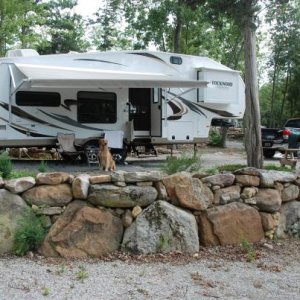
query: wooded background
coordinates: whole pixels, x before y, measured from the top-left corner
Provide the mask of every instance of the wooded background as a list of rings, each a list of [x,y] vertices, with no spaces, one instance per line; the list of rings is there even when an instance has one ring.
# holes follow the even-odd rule
[[[3,57],[7,50],[15,48],[34,48],[41,54],[58,53],[66,53],[70,51],[82,52],[92,49],[104,51],[109,50],[141,49],[156,48],[157,50],[188,54],[207,56],[231,68],[242,71],[248,91],[245,120],[246,127],[250,130],[252,140],[250,144],[260,144],[260,124],[270,127],[281,127],[287,118],[300,117],[300,0],[292,0],[158,0],[102,0],[100,9],[88,18],[84,18],[79,14],[73,12],[78,0],[0,0],[0,53]],[[259,83],[259,103],[257,90],[256,82]],[[259,153],[252,147],[251,152]],[[255,70],[259,69],[258,78]]]

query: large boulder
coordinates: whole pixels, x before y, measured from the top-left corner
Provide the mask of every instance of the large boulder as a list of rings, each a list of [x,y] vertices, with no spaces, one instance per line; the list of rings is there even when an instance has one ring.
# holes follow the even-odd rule
[[[213,194],[210,189],[197,178],[185,177],[180,183],[175,186],[175,193],[179,203],[179,206],[193,210],[204,210],[211,206],[214,198]]]
[[[258,176],[246,175],[236,175],[235,178],[236,178],[236,182],[242,185],[243,186],[259,186],[260,182],[260,178]]]
[[[198,252],[199,247],[197,223],[195,217],[190,213],[174,206],[164,201],[157,201],[145,209],[125,231],[122,246],[123,250],[138,254],[163,253],[178,251],[185,253],[193,253]]]
[[[264,238],[264,233],[260,216],[257,210],[249,206],[242,203],[233,202],[229,204],[208,209],[207,211],[202,212],[199,216],[199,234],[200,242],[205,246],[235,244],[239,244],[244,240],[251,242],[257,242]]]
[[[156,182],[160,180],[161,178],[161,173],[158,171],[141,171],[139,172],[128,172],[124,173],[124,178],[125,182],[130,183],[141,182],[145,181]]]
[[[31,205],[44,206],[64,206],[70,202],[73,198],[72,192],[71,188],[69,184],[61,184],[57,185],[45,185],[37,186],[28,190],[22,194],[24,200]]]
[[[118,250],[122,239],[123,232],[123,228],[121,220],[108,211],[95,208],[89,206],[84,202],[77,200],[68,205],[63,215],[58,218],[51,228],[42,245],[39,250],[41,254],[47,257],[56,257],[60,256],[65,257],[86,257],[90,256],[95,257],[100,257],[104,255]]]
[[[121,208],[132,208],[138,205],[142,207],[148,206],[156,200],[158,194],[156,188],[149,186],[141,187],[132,185],[123,187],[118,187],[114,185],[107,184],[99,185],[91,185],[89,193],[87,200],[91,203],[95,205],[108,207]]]
[[[168,195],[174,205],[175,205],[194,210],[204,210],[212,204],[213,200],[213,194],[210,189],[197,178],[193,178],[190,173],[185,172],[181,172],[164,178],[163,177],[162,181],[165,186]]]
[[[17,226],[18,218],[22,217],[28,207],[23,199],[19,196],[8,191],[4,189],[0,189],[0,254],[8,253],[12,252],[13,247],[14,243],[14,237]]]

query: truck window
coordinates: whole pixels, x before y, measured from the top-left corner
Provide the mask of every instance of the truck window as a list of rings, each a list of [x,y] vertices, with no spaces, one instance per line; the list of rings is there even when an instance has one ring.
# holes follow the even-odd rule
[[[60,106],[61,102],[61,97],[59,93],[53,92],[44,92],[24,91],[18,91],[16,94],[16,104],[20,106],[41,106],[46,107],[44,106],[51,107],[56,107]]]
[[[116,123],[117,119],[117,98],[115,93],[99,92],[90,92],[82,91],[77,94],[78,105],[77,108],[77,116],[78,122],[83,123]]]
[[[293,120],[288,120],[285,125],[284,127],[299,128],[300,128],[300,119],[295,119]]]

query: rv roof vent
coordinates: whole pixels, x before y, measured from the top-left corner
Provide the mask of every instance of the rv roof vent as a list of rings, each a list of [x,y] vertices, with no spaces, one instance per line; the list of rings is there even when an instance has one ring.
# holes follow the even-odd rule
[[[8,50],[6,54],[6,57],[22,57],[37,56],[39,55],[37,51],[33,49],[16,49],[14,50]]]

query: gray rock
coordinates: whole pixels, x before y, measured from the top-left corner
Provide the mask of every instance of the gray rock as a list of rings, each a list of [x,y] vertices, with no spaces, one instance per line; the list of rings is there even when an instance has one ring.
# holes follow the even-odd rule
[[[125,228],[129,227],[132,223],[133,222],[133,218],[131,210],[127,209],[123,215],[122,216],[122,221],[123,225]]]
[[[174,206],[164,201],[157,201],[145,209],[136,219],[129,228],[125,230],[122,246],[123,250],[138,254],[163,253],[178,251],[185,253],[194,253],[199,251],[198,229],[196,219],[192,214]]]
[[[0,189],[0,254],[11,253],[13,248],[14,241],[14,237],[16,230],[17,226],[17,222],[20,217],[22,217],[28,207],[23,199],[19,195],[13,194],[8,191],[4,189]]]
[[[125,180],[124,176],[125,172],[126,171],[115,171],[117,172],[112,172],[111,175],[111,181],[114,182],[124,182]]]
[[[259,170],[260,172],[260,176],[261,180],[260,185],[263,187],[274,187],[275,182],[283,182],[281,183],[291,182],[295,181],[297,179],[297,175],[296,174],[291,172],[277,171]]]
[[[259,189],[258,192],[254,198],[256,202],[256,204],[260,211],[271,213],[273,213],[279,211],[282,201],[280,194],[277,190],[273,189]]]
[[[147,172],[128,172],[124,173],[124,178],[125,182],[129,183],[140,182],[146,181],[155,182],[159,181],[161,178],[161,173],[158,171],[149,171]]]
[[[143,207],[147,206],[156,200],[157,196],[157,190],[153,187],[139,187],[134,185],[123,187],[118,187],[114,185],[91,185],[89,195],[87,199],[91,204],[98,205],[107,207],[124,208],[132,208],[137,205]]]
[[[81,174],[75,178],[72,183],[72,189],[73,197],[76,199],[86,199],[88,195],[88,193],[90,182],[90,176],[87,174]]]
[[[237,175],[242,175],[259,176],[260,174],[260,170],[252,167],[245,167],[247,168],[243,168],[235,171],[234,174]]]
[[[32,208],[38,216],[39,215],[47,215],[51,216],[54,215],[58,215],[62,213],[63,212],[63,208],[61,207],[39,207],[35,206],[36,208],[37,209]]]
[[[21,193],[31,188],[35,185],[36,182],[34,178],[32,177],[23,177],[21,178],[20,178],[8,180],[5,181],[4,187],[11,192],[17,194]]]
[[[236,185],[232,186],[220,189],[216,191],[215,192],[214,199],[214,203],[217,204],[221,204],[223,205],[232,202],[240,200],[240,195],[241,187]]]
[[[34,187],[27,191],[22,194],[24,200],[31,205],[44,206],[64,206],[70,202],[73,198],[71,187],[69,184],[59,184],[57,185],[43,185]]]
[[[208,183],[212,185],[217,185],[221,187],[224,187],[232,185],[234,183],[235,177],[233,174],[229,173],[225,174],[218,174],[206,177],[201,179],[202,182],[204,183]]]
[[[291,201],[282,205],[280,212],[279,224],[276,230],[276,236],[280,238],[284,238],[288,236],[292,236],[295,237],[300,238],[300,202],[298,201]]]
[[[299,195],[299,187],[293,184],[290,184],[290,185],[283,189],[282,194],[281,192],[282,202],[287,202],[293,200],[298,199]]]

